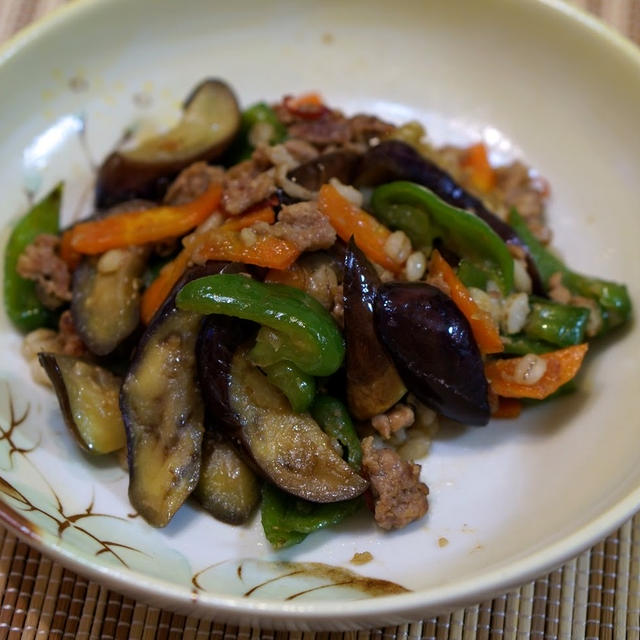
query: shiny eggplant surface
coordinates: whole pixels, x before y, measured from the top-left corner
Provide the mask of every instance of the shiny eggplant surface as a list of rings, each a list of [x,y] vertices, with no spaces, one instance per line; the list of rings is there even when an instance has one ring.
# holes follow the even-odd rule
[[[199,160],[211,161],[221,156],[233,140],[240,127],[240,112],[235,95],[227,84],[219,80],[208,79],[198,85],[184,103],[182,118],[178,124],[165,133],[150,139],[133,149],[124,151],[117,151],[108,156],[99,169],[96,190],[96,206],[102,209],[132,198],[140,197],[158,201],[162,198],[172,178],[184,168]]]
[[[76,330],[90,350],[97,355],[106,355],[111,353],[138,327],[140,316],[140,299],[141,279],[146,267],[148,251],[145,247],[130,247],[121,249],[113,249],[98,257],[86,257],[74,272],[71,309]]]
[[[247,521],[260,502],[260,484],[256,475],[232,445],[220,434],[209,429],[205,434],[203,445],[200,478],[193,495],[203,508],[216,518],[229,524],[239,525]]]
[[[330,439],[308,413],[294,413],[286,398],[247,357],[248,348],[238,345],[247,334],[239,322],[211,315],[204,324],[198,344],[198,353],[200,380],[208,413],[222,424],[231,438],[244,448],[256,466],[266,478],[287,492],[313,502],[333,502],[350,499],[364,492],[368,483],[351,468],[334,450]]]
[[[361,157],[359,153],[349,150],[341,150],[323,154],[299,166],[288,173],[288,178],[294,182],[311,191],[318,191],[322,185],[327,183],[334,177],[344,184],[351,184],[357,172]]]
[[[539,273],[526,248],[512,227],[487,208],[483,202],[460,186],[448,173],[426,158],[410,145],[398,140],[386,140],[368,150],[363,156],[355,183],[362,186],[374,186],[399,180],[405,180],[425,186],[450,205],[473,212],[490,226],[507,244],[517,245],[524,250],[527,257],[527,269],[532,279],[534,291],[541,293],[543,289]]]
[[[351,239],[345,258],[343,289],[344,293],[344,326],[346,349],[347,398],[350,411],[356,419],[364,420],[384,412],[400,400],[406,392],[406,388],[385,348],[375,332],[373,311],[377,289],[381,283],[378,275],[373,266]]]
[[[126,444],[125,432],[118,402],[118,397],[121,380],[105,369],[95,364],[73,356],[48,353],[39,353],[39,360],[53,384],[65,423],[81,448],[92,454],[106,454],[123,448]]]
[[[470,425],[485,425],[489,420],[488,387],[482,359],[468,322],[450,298],[433,286],[423,283],[386,283],[379,288],[374,310],[375,324],[379,336],[387,348],[407,388],[423,402],[445,416]]]
[[[195,345],[203,318],[198,314],[175,308],[175,293],[190,279],[219,272],[226,267],[226,263],[212,263],[190,269],[176,285],[142,337],[121,389],[120,404],[126,428],[130,475],[129,496],[132,504],[150,524],[160,527],[165,526],[199,482],[203,431],[204,409],[197,377]]]

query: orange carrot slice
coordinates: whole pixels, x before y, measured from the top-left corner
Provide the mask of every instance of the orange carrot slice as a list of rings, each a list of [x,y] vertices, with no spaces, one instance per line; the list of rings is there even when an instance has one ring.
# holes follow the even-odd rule
[[[462,159],[462,166],[469,171],[472,184],[480,191],[487,192],[494,188],[496,183],[496,175],[494,170],[490,165],[486,148],[483,143],[478,143],[468,148]]]
[[[84,254],[99,254],[111,249],[120,248],[133,245],[141,245],[181,236],[204,221],[220,204],[222,189],[219,184],[212,184],[201,196],[191,202],[176,206],[162,206],[146,210],[116,214],[103,219],[81,223],[71,229],[70,246],[74,251]]]
[[[458,277],[450,266],[437,250],[434,250],[431,255],[429,270],[430,276],[443,280],[449,288],[448,294],[469,322],[475,339],[481,352],[485,354],[501,353],[505,348],[500,338],[499,332],[488,312],[479,308],[472,298],[468,290]]]
[[[327,217],[341,239],[347,243],[353,235],[357,245],[369,259],[395,273],[399,272],[402,268],[402,264],[392,259],[385,251],[385,244],[391,233],[389,229],[380,223],[377,219],[361,209],[341,195],[335,187],[329,184],[324,184],[320,190],[318,200],[318,208]]]
[[[512,419],[520,416],[523,406],[522,401],[517,398],[512,398],[498,397],[498,407],[492,414],[492,418],[497,418]]]
[[[187,246],[170,262],[163,266],[156,278],[144,292],[141,301],[141,320],[147,325],[156,311],[164,301],[175,284],[183,274],[192,258],[193,251],[204,241],[198,236],[196,231],[191,237],[194,241]],[[222,226],[206,233],[211,234],[223,229],[237,232],[260,221],[270,224],[275,221],[275,213],[272,207],[268,206],[232,218],[228,218]]]
[[[517,377],[518,372],[526,366],[526,356],[515,358],[494,360],[485,364],[485,373],[491,390],[499,396],[510,398],[524,398],[543,399],[555,392],[564,384],[574,378],[580,368],[588,347],[587,343],[573,346],[537,356],[546,362],[546,370],[539,380],[532,384],[523,384]]]

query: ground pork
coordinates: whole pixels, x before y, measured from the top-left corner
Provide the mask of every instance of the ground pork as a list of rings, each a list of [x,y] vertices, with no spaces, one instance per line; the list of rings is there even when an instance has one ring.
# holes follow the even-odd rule
[[[302,120],[295,122],[289,126],[288,132],[290,137],[304,140],[319,147],[325,147],[329,145],[340,145],[345,144],[350,141],[351,135],[351,131],[349,121],[344,115],[339,112],[333,111],[328,111],[318,118],[306,120]]]
[[[251,206],[271,196],[276,191],[275,174],[273,169],[264,170],[265,168],[261,163],[252,158],[229,169],[224,177],[222,203],[226,212],[232,215],[236,215],[241,213]]]
[[[277,221],[273,226],[265,223],[257,223],[250,228],[257,234],[267,234],[287,240],[294,244],[302,251],[314,251],[331,247],[336,239],[336,234],[327,217],[320,213],[315,202],[303,202],[282,207]]]
[[[407,405],[398,403],[385,413],[379,414],[375,416],[371,419],[371,426],[385,439],[389,439],[393,433],[410,426],[414,423],[415,417],[413,409]]]
[[[357,114],[349,119],[350,141],[355,142],[368,143],[374,138],[382,138],[389,135],[395,130],[395,126],[380,119],[375,116],[363,114]]]
[[[374,517],[378,525],[384,529],[394,529],[401,528],[422,517],[428,510],[428,487],[419,480],[421,466],[402,460],[392,448],[375,449],[373,437],[369,436],[362,440],[363,460],[363,472],[370,481],[374,505]]]
[[[224,178],[224,170],[219,167],[210,166],[204,162],[197,162],[192,164],[182,171],[172,183],[167,190],[164,200],[165,204],[178,205],[192,201],[204,193],[212,183],[222,183]]]
[[[45,386],[52,386],[49,378],[40,365],[37,353],[44,352],[82,357],[88,355],[88,350],[76,332],[70,310],[65,310],[60,317],[58,331],[44,328],[36,329],[25,336],[21,349],[23,356],[27,362],[34,381]]]
[[[55,309],[71,300],[71,275],[67,265],[59,255],[60,238],[52,234],[39,234],[32,243],[28,245],[18,259],[16,269],[19,276],[36,282],[36,294],[44,306],[50,309]]]

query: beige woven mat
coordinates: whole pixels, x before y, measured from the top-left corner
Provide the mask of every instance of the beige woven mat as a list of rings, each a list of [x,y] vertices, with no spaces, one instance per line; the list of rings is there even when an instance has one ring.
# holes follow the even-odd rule
[[[417,640],[429,638],[441,640],[463,640],[509,638],[608,638],[640,640],[640,517],[639,513],[615,533],[561,568],[498,598],[443,616],[408,625],[355,633],[287,633],[218,624],[179,615],[135,602],[61,567],[0,528],[0,638],[39,638],[196,639],[215,638],[219,640]],[[594,13],[640,44],[640,0],[576,0],[576,4]],[[61,4],[65,0],[0,0],[0,42],[27,24]]]

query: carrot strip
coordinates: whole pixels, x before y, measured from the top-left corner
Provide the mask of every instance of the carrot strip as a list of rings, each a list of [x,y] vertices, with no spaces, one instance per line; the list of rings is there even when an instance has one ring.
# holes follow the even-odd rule
[[[494,188],[496,183],[496,174],[489,162],[486,148],[483,143],[478,143],[468,148],[463,157],[461,165],[469,171],[472,184],[479,190],[483,192],[487,192]]]
[[[156,278],[144,292],[141,301],[141,320],[147,325],[156,311],[164,301],[175,284],[180,278],[188,266],[194,252],[206,240],[202,238],[207,238],[221,230],[233,231],[237,232],[260,221],[270,224],[275,221],[275,213],[272,207],[268,206],[226,220],[224,224],[217,228],[200,235],[196,232],[189,237],[193,240],[172,261],[163,266]]]
[[[475,303],[468,290],[458,277],[450,266],[437,250],[434,250],[431,255],[429,270],[430,276],[443,280],[449,289],[449,295],[469,322],[475,339],[481,352],[485,354],[501,353],[505,348],[500,338],[499,332],[490,315]]]
[[[546,363],[546,370],[540,379],[532,385],[523,384],[516,379],[516,374],[527,365],[525,359],[530,356],[515,358],[494,360],[485,364],[485,374],[492,391],[501,397],[543,399],[550,395],[576,375],[589,348],[586,343],[535,356],[543,359]]]
[[[144,324],[148,324],[155,313],[167,297],[175,284],[180,278],[188,266],[191,256],[191,251],[183,250],[171,261],[164,265],[155,279],[144,292],[141,298],[141,305],[140,309],[141,319]]]
[[[67,265],[71,272],[76,269],[82,259],[82,254],[74,250],[71,245],[72,233],[72,229],[65,230],[61,236],[60,249],[60,256]]]
[[[156,208],[113,215],[107,218],[77,224],[71,231],[70,245],[74,251],[85,254],[99,254],[111,249],[120,248],[132,245],[141,245],[180,236],[204,221],[220,204],[222,189],[220,185],[214,183],[199,197],[191,202],[176,206],[161,206]]]
[[[249,245],[245,244],[237,231],[221,227],[212,231],[195,249],[193,255],[194,262],[203,263],[209,260],[218,260],[244,263],[276,269],[287,269],[298,258],[301,253],[297,246],[286,240],[267,235],[258,236],[255,242]]]
[[[288,285],[302,290],[306,290],[307,278],[307,271],[296,262],[288,268],[284,270],[270,269],[265,278],[265,282],[273,282]]]
[[[328,108],[325,106],[321,95],[315,92],[310,92],[296,97],[290,96],[285,97],[283,103],[289,112],[303,119],[317,119],[327,112]]]
[[[391,233],[389,229],[383,225],[374,217],[359,208],[341,195],[335,187],[329,184],[324,184],[320,190],[318,200],[318,208],[327,217],[341,239],[346,242],[353,236],[357,245],[369,259],[395,273],[399,272],[402,268],[402,264],[392,259],[385,251],[385,244]]]
[[[506,419],[517,418],[521,413],[523,405],[520,399],[516,398],[512,398],[498,397],[498,407],[492,414],[492,418],[502,418]]]
[[[227,218],[221,228],[229,229],[238,231],[244,228],[252,226],[255,222],[265,222],[272,225],[275,221],[275,212],[271,206],[267,206],[256,210],[246,212],[241,215]]]

